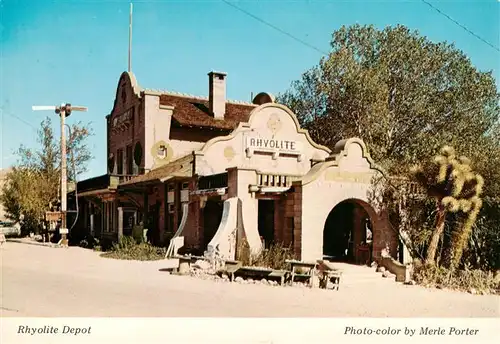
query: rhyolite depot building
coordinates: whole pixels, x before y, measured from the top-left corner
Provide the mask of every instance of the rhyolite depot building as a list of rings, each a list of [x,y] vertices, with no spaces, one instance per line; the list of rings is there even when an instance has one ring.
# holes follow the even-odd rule
[[[108,174],[78,183],[80,217],[75,232],[88,231],[102,239],[116,240],[123,235],[130,235],[134,225],[141,223],[148,229],[149,241],[156,245],[168,246],[172,236],[183,239],[184,248],[198,249],[208,255],[218,255],[232,260],[244,237],[253,253],[276,242],[292,248],[297,259],[308,260],[321,259],[326,256],[359,263],[364,263],[378,257],[385,248],[396,258],[398,251],[398,233],[389,226],[386,213],[378,202],[379,196],[375,182],[383,173],[370,157],[364,143],[358,138],[343,139],[331,150],[314,142],[306,130],[301,129],[294,113],[288,108],[275,102],[270,94],[260,93],[249,103],[226,100],[226,73],[214,72],[208,74],[208,98],[141,88],[132,73],[124,72],[119,79],[112,111],[107,117],[107,134]]]

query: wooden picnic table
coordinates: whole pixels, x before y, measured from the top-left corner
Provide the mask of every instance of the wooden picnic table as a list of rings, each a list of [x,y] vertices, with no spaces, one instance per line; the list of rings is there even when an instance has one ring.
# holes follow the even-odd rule
[[[189,255],[176,255],[171,258],[178,259],[179,261],[179,265],[177,271],[180,275],[184,275],[189,273],[190,269],[192,263],[196,262],[198,260],[206,260],[206,258],[205,257]]]
[[[310,262],[294,260],[286,260],[286,263],[290,264],[291,268],[291,278],[290,283],[292,286],[296,277],[308,279],[311,288],[313,284],[313,278],[315,274],[315,270],[318,262]],[[303,270],[306,270],[305,274]]]

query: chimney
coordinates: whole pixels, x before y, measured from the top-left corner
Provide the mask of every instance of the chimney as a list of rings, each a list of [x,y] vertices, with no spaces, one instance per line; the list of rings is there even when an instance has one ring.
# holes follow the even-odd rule
[[[226,109],[226,81],[225,81],[227,74],[222,72],[217,72],[213,71],[208,73],[209,79],[209,110],[211,115],[216,119],[223,119]]]

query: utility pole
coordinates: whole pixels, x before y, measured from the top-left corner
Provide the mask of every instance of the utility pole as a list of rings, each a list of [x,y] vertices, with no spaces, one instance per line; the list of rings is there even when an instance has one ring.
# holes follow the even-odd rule
[[[77,106],[73,106],[68,103],[57,106],[33,106],[32,111],[47,110],[52,110],[60,116],[60,120],[61,136],[60,141],[61,163],[61,183],[60,187],[61,195],[61,224],[60,233],[62,236],[60,244],[66,246],[68,243],[67,238],[68,230],[66,222],[67,214],[67,156],[65,130],[65,118],[70,115],[72,111],[87,111],[87,107]]]

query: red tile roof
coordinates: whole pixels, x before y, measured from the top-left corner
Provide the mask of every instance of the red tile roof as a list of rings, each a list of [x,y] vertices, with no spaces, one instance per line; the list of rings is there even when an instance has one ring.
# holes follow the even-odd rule
[[[175,125],[212,128],[224,130],[232,130],[236,128],[240,122],[247,122],[251,111],[257,106],[253,104],[226,102],[226,112],[223,119],[215,119],[209,112],[209,103],[207,99],[192,97],[182,95],[164,94],[160,94],[160,105],[172,106],[174,107],[172,124]]]

